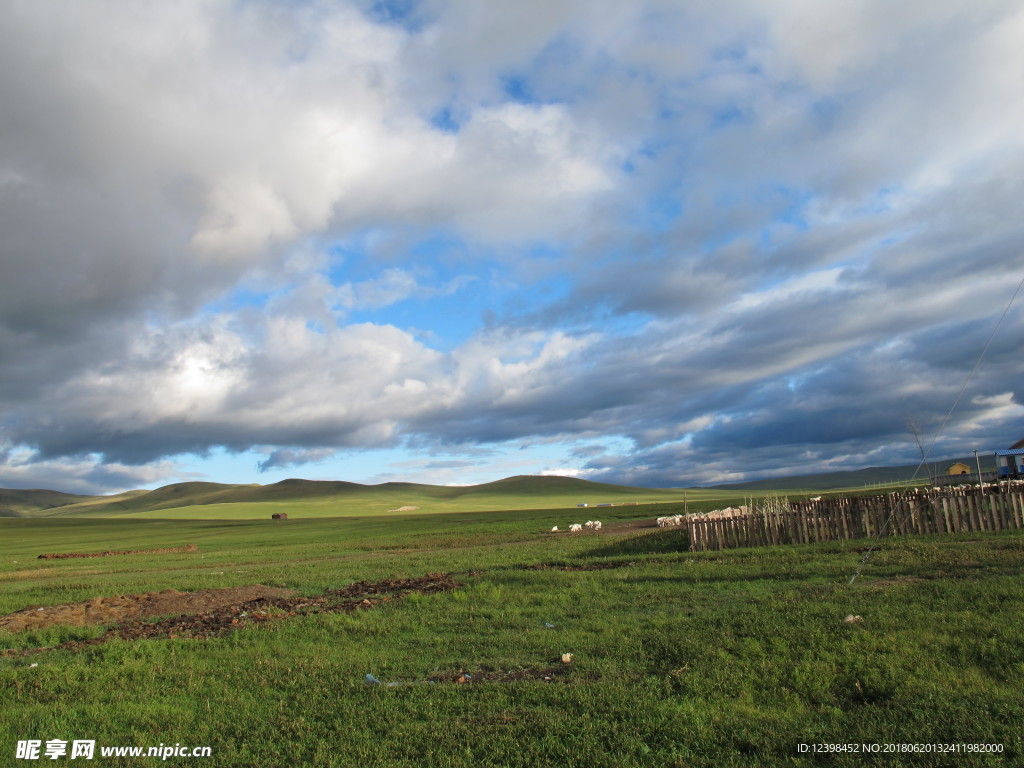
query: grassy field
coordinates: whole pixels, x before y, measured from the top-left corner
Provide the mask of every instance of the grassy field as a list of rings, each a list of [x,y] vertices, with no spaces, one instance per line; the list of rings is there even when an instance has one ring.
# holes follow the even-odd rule
[[[705,510],[744,498],[740,492],[709,489],[660,489],[610,485],[563,477],[518,476],[480,485],[457,487],[392,482],[374,485],[329,481],[287,480],[269,485],[232,485],[204,482],[179,483],[151,491],[133,491],[113,497],[73,497],[48,491],[2,491],[0,504],[9,516],[48,517],[136,517],[158,519],[262,519],[282,511],[293,517],[339,517],[389,514],[404,507],[417,514],[537,509],[546,508],[576,509],[580,503],[596,509],[600,505],[673,504],[688,501]],[[767,491],[745,492],[752,497],[762,497]]]
[[[310,596],[355,582],[449,572],[464,586],[452,592],[402,597],[358,612],[285,617],[209,639],[165,637],[0,657],[0,765],[32,764],[13,759],[18,739],[95,739],[98,745],[153,746],[161,743],[211,747],[212,757],[169,760],[165,765],[246,766],[498,766],[1003,765],[1024,763],[1024,540],[1019,533],[886,539],[849,586],[864,554],[850,543],[690,554],[680,532],[636,527],[634,518],[663,514],[661,505],[601,509],[323,517],[296,515],[287,521],[62,517],[0,519],[0,616],[33,605],[51,605],[117,594],[265,584],[286,587]],[[876,754],[799,755],[797,744],[1001,744],[1003,754]],[[0,648],[28,650],[99,637],[101,627],[62,627],[0,635]],[[174,547],[197,544],[198,552],[44,561],[37,554]],[[597,515],[607,526],[600,534],[551,535],[549,528]],[[99,758],[92,765],[160,765],[157,758]],[[413,686],[367,685],[365,675]],[[90,764],[62,758],[47,764]]]

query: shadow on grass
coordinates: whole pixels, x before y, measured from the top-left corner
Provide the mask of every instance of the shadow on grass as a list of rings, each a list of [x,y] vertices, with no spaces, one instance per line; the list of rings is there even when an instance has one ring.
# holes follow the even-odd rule
[[[627,556],[647,554],[664,554],[684,552],[688,551],[690,544],[688,535],[685,530],[675,529],[665,529],[650,533],[638,534],[586,552],[586,556],[600,557],[613,556]]]

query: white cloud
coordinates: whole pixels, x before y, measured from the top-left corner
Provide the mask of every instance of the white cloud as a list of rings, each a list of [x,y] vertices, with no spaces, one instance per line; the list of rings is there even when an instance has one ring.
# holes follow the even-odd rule
[[[407,23],[376,23],[355,4],[190,2],[154,5],[104,0],[87,6],[16,3],[0,7],[0,249],[0,433],[8,443],[40,447],[18,467],[92,454],[128,464],[217,446],[267,446],[268,460],[298,463],[340,446],[467,444],[620,435],[632,441],[649,478],[689,451],[740,441],[793,456],[870,456],[870,440],[896,444],[891,425],[902,407],[936,413],[987,335],[981,327],[1019,274],[1020,200],[1024,187],[1024,102],[1019,97],[1024,13],[1016,2],[812,2],[696,4],[567,0],[505,4],[434,0],[416,7]],[[435,350],[411,333],[410,299],[443,300],[487,272],[503,301],[451,352]],[[961,425],[966,432],[1008,432],[1020,425],[1019,354],[1006,343],[988,359]],[[414,248],[434,236],[459,245],[443,255]],[[453,322],[452,303],[438,302],[438,328]],[[351,244],[359,255],[342,265],[338,243]],[[374,323],[351,323],[356,312],[374,312]],[[812,418],[836,423],[825,437]],[[69,478],[93,471],[68,464]]]
[[[194,479],[199,476],[186,470],[178,463],[168,460],[155,461],[143,466],[130,466],[117,463],[104,462],[101,456],[90,455],[49,460],[41,460],[30,451],[18,449],[10,451],[0,451],[0,487],[28,489],[53,489],[56,484],[62,492],[89,495],[102,495],[130,490],[159,483]]]
[[[567,467],[560,467],[556,468],[551,468],[543,470],[538,473],[541,476],[571,477],[585,479],[588,475],[592,475],[600,470],[594,469]]]

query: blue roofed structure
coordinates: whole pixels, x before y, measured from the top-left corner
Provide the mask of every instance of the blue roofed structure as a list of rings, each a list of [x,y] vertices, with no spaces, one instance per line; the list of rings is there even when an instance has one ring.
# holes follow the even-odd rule
[[[1024,474],[1024,440],[1020,440],[1009,449],[995,451],[997,471],[1000,477],[1019,477]]]

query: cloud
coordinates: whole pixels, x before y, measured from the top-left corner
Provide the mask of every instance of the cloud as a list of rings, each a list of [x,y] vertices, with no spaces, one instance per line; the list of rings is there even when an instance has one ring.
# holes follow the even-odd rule
[[[10,108],[0,128],[5,279],[0,287],[0,359],[31,358],[50,377],[68,370],[66,350],[86,345],[82,357],[109,355],[108,345],[125,344],[126,320],[149,315],[179,321],[232,288],[253,269],[274,269],[285,253],[310,237],[340,237],[381,222],[462,227],[479,235],[517,239],[555,231],[578,217],[577,204],[610,185],[602,146],[579,132],[567,110],[556,105],[480,105],[472,111],[464,129],[454,137],[434,127],[402,96],[404,30],[374,23],[350,6],[298,6],[285,13],[271,4],[183,4],[137,13],[121,2],[105,2],[101,8],[70,9],[57,20],[42,7],[11,6],[3,10],[3,62],[0,91]],[[352,301],[377,306],[401,286],[365,285]]]
[[[9,3],[0,13],[0,267],[0,438],[9,448],[1,468],[14,483],[44,465],[75,487],[117,486],[176,456],[262,448],[262,470],[324,460],[340,449],[465,450],[526,440],[565,444],[566,458],[548,465],[648,484],[904,458],[917,450],[901,425],[911,415],[930,433],[942,422],[1018,280],[1024,164],[1024,103],[1018,98],[1024,14],[1016,3],[837,3],[824,10],[811,0],[728,4],[530,2],[511,8],[454,0],[433,0],[390,11],[376,4],[180,3],[151,7],[107,0],[88,8]],[[1024,432],[1020,363],[1012,332],[1023,320],[1019,303],[1012,310],[935,449],[952,451],[983,439],[997,446]]]
[[[42,459],[25,450],[0,451],[0,487],[22,489],[53,489],[56,484],[62,492],[86,495],[100,495],[120,492],[163,482],[178,481],[194,478],[200,475],[188,471],[175,462],[166,460],[150,463],[144,466],[128,466],[103,460],[100,456],[90,455],[48,460]]]
[[[273,469],[287,469],[321,461],[334,455],[336,450],[330,449],[297,449],[280,448],[270,451],[266,459],[257,465],[259,472],[264,473]]]

